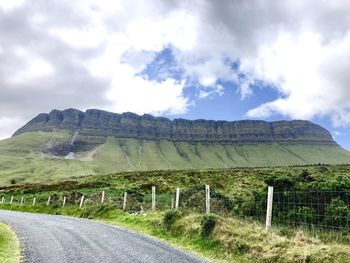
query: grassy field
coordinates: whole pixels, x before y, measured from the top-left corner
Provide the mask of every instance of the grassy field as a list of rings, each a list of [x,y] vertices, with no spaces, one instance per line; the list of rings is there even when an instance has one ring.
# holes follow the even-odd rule
[[[215,262],[350,262],[350,233],[339,233],[317,232],[278,226],[274,226],[271,232],[266,233],[262,224],[247,218],[243,219],[238,215],[241,208],[252,203],[256,194],[266,193],[267,182],[274,180],[277,189],[281,185],[295,191],[336,191],[350,191],[350,165],[327,166],[323,165],[315,166],[259,168],[238,168],[206,170],[176,170],[120,172],[112,174],[89,176],[51,183],[23,184],[0,187],[0,195],[5,197],[5,204],[0,205],[0,208],[41,213],[58,214],[101,220],[114,224],[121,225],[151,235],[208,258]],[[212,208],[215,213],[215,226],[211,235],[203,236],[203,213],[188,206],[181,209],[179,214],[174,214],[170,225],[165,222],[176,187],[181,187],[181,196],[188,195],[193,203],[203,202],[203,197],[193,186],[203,187],[205,183],[212,186]],[[135,200],[128,201],[127,212],[120,210],[124,191],[142,199],[134,205]],[[221,196],[222,200],[229,199],[233,207],[225,212],[214,209],[223,204],[214,202],[214,196]],[[157,186],[157,212],[150,212],[151,185]],[[99,205],[102,191],[106,193],[105,205]],[[78,207],[81,194],[86,200],[82,209]],[[66,207],[62,208],[63,195],[68,197]],[[49,196],[52,196],[50,206],[45,205]],[[143,215],[139,213],[141,203],[145,211]],[[12,205],[8,204],[11,196],[15,198]],[[33,197],[36,197],[36,206],[32,206]],[[24,200],[24,205],[19,205],[22,196]]]
[[[61,131],[49,133],[42,132],[34,133],[26,133],[0,142],[0,184],[9,184],[11,179],[20,182],[28,183],[32,182],[37,183],[46,182],[81,176],[105,174],[121,171],[129,171],[189,169],[214,169],[236,167],[260,167],[316,164],[321,163],[335,164],[350,163],[350,153],[338,146],[330,145],[318,145],[268,144],[246,145],[233,144],[229,145],[221,144],[214,144],[175,142],[163,140],[157,141],[130,139],[107,138],[104,144],[98,145],[91,151],[83,151],[75,153],[76,159],[72,160],[43,154],[44,147],[57,143],[68,143],[72,135]],[[101,138],[81,137],[81,139],[88,141],[101,142]]]
[[[0,262],[3,263],[19,263],[20,261],[20,256],[19,243],[15,235],[11,229],[6,225],[0,222]]]
[[[169,170],[139,171],[121,172],[103,175],[86,176],[82,177],[72,178],[68,180],[55,180],[54,182],[42,183],[32,183],[0,186],[0,195],[14,195],[16,201],[24,194],[29,197],[37,196],[38,200],[47,198],[51,193],[62,194],[71,191],[78,191],[85,194],[104,191],[111,197],[119,197],[125,190],[132,189],[137,189],[146,195],[150,194],[152,185],[156,186],[158,194],[172,195],[177,187],[185,189],[195,185],[209,184],[218,191],[232,198],[245,197],[252,196],[253,192],[258,192],[262,190],[266,187],[266,181],[269,177],[278,176],[283,176],[288,178],[297,180],[303,171],[307,170],[313,180],[309,182],[301,182],[298,190],[321,190],[328,191],[342,188],[346,191],[350,186],[350,165],[335,165],[331,166],[319,165],[315,166],[281,167],[264,168],[240,168],[201,170]]]

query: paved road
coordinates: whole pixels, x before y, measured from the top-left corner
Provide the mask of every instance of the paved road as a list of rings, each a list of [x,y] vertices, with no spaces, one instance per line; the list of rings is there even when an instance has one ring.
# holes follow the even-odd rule
[[[125,229],[81,219],[59,216],[43,215],[10,211],[0,210],[0,220],[10,225],[18,235],[21,242],[23,256],[26,263],[40,263],[47,262],[53,263],[57,262],[64,263],[107,263],[111,262],[116,263],[120,262],[127,263],[163,263],[174,262],[178,263],[201,262],[205,262],[194,256],[179,250],[157,240],[134,233]]]

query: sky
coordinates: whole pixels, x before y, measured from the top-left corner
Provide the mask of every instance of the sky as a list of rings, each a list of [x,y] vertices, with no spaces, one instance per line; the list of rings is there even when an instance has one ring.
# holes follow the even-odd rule
[[[328,129],[339,144],[350,151],[350,0],[286,0],[282,1],[268,0],[162,0],[105,0],[59,0],[0,0],[0,138],[6,138],[39,113],[57,109],[76,108],[82,110],[96,108],[119,113],[129,111],[141,114],[147,113],[170,118],[207,119],[224,120],[259,119],[270,121],[300,119],[310,120]]]

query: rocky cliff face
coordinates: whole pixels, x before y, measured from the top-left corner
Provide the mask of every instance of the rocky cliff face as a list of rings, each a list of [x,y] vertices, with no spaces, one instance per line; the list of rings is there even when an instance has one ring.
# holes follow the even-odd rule
[[[219,143],[243,143],[248,144],[252,143],[267,142],[315,144],[336,144],[328,131],[320,126],[307,121],[286,121],[270,122],[250,120],[238,121],[231,122],[225,121],[199,120],[190,120],[180,119],[170,120],[166,118],[158,117],[154,117],[146,114],[142,116],[132,113],[127,113],[119,114],[93,109],[87,110],[85,113],[75,109],[68,109],[63,111],[53,110],[48,114],[44,113],[40,114],[15,133],[14,136],[27,132],[40,131],[50,131],[62,129],[77,132],[81,135],[106,137],[111,136],[118,138],[131,138],[157,140],[164,139],[175,141]]]

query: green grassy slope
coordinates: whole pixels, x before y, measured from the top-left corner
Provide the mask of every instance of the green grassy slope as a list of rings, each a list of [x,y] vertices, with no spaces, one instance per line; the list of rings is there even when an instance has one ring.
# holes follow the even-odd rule
[[[75,159],[69,160],[62,157],[52,156],[42,153],[46,146],[56,143],[68,143],[72,135],[67,132],[55,132],[49,133],[39,132],[37,133],[26,133],[0,142],[0,184],[8,184],[12,178],[18,182],[26,181],[31,182],[40,182],[56,180],[77,176],[91,175],[111,173],[119,171],[146,170],[173,169],[199,169],[240,167],[273,166],[303,165],[320,163],[335,164],[350,163],[350,153],[338,146],[332,145],[320,145],[266,144],[245,145],[233,144],[213,144],[177,142],[173,142],[165,140],[156,141],[132,139],[120,139],[108,137],[103,145],[97,145],[93,150],[75,153]]]

